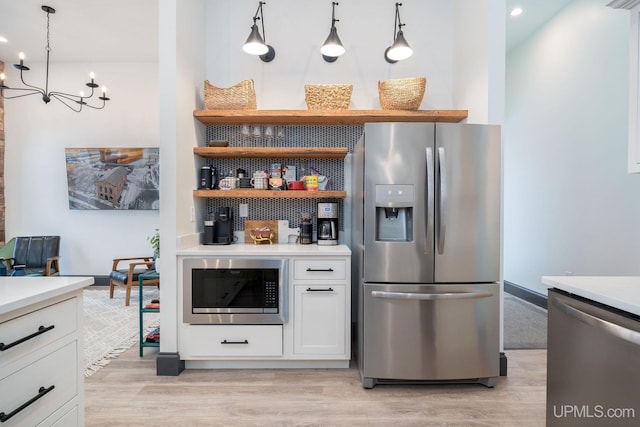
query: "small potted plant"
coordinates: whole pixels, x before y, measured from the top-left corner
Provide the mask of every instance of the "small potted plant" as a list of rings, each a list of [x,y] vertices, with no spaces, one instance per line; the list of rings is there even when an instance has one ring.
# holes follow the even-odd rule
[[[160,249],[160,238],[159,229],[155,229],[155,233],[147,238],[147,239],[151,245],[153,251],[155,262],[155,268],[158,273],[159,273],[159,269]]]

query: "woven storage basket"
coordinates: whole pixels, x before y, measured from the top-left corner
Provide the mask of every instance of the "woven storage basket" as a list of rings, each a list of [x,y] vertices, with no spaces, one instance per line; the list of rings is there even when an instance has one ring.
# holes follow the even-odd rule
[[[253,80],[246,79],[228,88],[223,88],[215,86],[206,79],[204,83],[205,105],[207,109],[236,109],[240,110],[247,109],[256,110],[256,97]]]
[[[326,85],[305,85],[305,100],[309,110],[344,110],[349,108],[353,87],[352,85],[324,84]]]
[[[383,81],[378,81],[379,98],[382,109],[389,110],[417,110],[422,102],[424,96],[426,85],[426,77],[416,77],[412,78],[394,79]]]

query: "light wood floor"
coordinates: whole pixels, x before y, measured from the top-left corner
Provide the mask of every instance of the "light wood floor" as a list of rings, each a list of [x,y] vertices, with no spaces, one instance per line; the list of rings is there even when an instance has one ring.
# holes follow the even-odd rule
[[[362,388],[357,369],[297,370],[187,370],[175,377],[158,377],[155,373],[156,348],[146,348],[144,357],[139,359],[137,345],[85,380],[85,414],[86,426],[377,426],[516,426],[545,426],[546,376],[546,350],[507,350],[508,377],[501,377],[493,390],[477,385],[379,385],[369,391]]]

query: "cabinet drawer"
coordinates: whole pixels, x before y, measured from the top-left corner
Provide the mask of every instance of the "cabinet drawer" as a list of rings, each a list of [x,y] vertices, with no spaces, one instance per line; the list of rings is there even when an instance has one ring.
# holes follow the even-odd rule
[[[0,342],[7,346],[17,343],[11,347],[0,352],[0,365],[5,365],[14,361],[57,340],[62,337],[74,332],[77,328],[77,299],[75,297],[7,321],[0,324]],[[16,343],[23,339],[23,342]]]
[[[346,263],[344,259],[298,259],[294,261],[294,280],[344,280],[346,277]]]
[[[187,353],[191,356],[199,357],[205,356],[282,356],[283,350],[282,325],[274,325],[259,326],[251,325],[191,325],[187,330],[186,341],[188,348]]]
[[[0,398],[0,411],[6,415],[12,412],[39,394],[39,390],[55,387],[45,394],[40,391],[41,397],[1,425],[6,426],[35,426],[77,395],[78,377],[77,342],[74,341],[46,356],[0,380],[0,390],[10,390],[10,394],[3,392]]]

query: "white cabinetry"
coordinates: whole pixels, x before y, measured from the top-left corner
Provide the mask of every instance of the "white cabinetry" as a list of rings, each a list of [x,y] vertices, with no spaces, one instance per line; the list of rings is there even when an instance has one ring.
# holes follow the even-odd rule
[[[293,342],[293,354],[298,355],[306,355],[318,357],[325,357],[331,355],[349,359],[348,348],[350,319],[347,319],[348,306],[347,289],[347,276],[346,272],[349,261],[345,259],[295,259],[294,263],[293,282],[294,293]]]
[[[3,426],[63,425],[68,426],[83,425],[83,390],[82,360],[83,356],[82,339],[82,290],[6,312],[0,312],[0,420]],[[0,284],[6,286],[12,284]]]
[[[288,262],[287,293],[288,321],[281,325],[201,324],[179,323],[179,353],[187,369],[234,368],[348,368],[351,355],[351,251],[344,245],[333,246],[301,245],[248,245],[238,244],[224,247],[200,247],[179,252],[179,278],[184,276],[184,259],[202,258],[279,259],[287,258]],[[184,305],[182,300],[184,293],[180,291],[178,304],[179,310],[178,317],[183,320]]]

